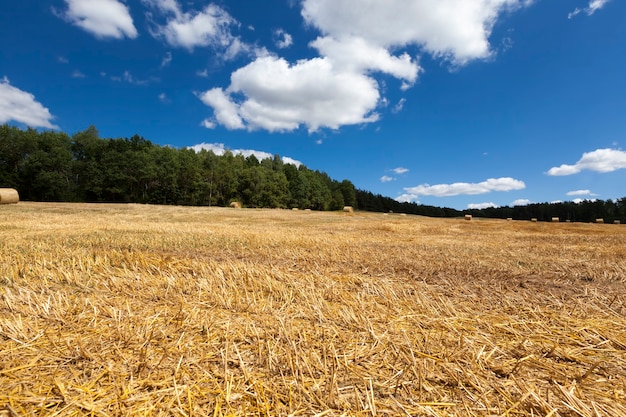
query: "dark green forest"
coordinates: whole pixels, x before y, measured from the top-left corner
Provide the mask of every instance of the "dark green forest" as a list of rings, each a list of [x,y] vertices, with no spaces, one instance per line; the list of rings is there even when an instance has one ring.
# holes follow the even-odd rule
[[[22,129],[6,124],[0,126],[0,187],[17,188],[23,201],[105,202],[217,206],[227,206],[235,200],[245,207],[264,208],[294,208],[320,210],[341,210],[345,205],[366,211],[403,213],[439,217],[457,217],[467,213],[477,217],[550,220],[554,217],[564,220],[588,222],[601,218],[608,222],[619,220],[626,223],[626,198],[615,200],[533,204],[525,206],[491,208],[480,210],[458,210],[411,203],[401,203],[391,198],[356,188],[350,180],[336,181],[323,172],[283,162],[279,155],[259,161],[254,155],[246,157],[228,152],[220,155],[204,150],[198,152],[184,148],[180,149],[157,145],[138,135],[128,138],[103,139],[94,126],[71,136],[61,132]]]

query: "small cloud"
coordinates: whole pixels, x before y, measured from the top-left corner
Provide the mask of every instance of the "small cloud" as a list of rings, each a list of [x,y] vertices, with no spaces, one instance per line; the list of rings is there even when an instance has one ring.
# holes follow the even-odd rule
[[[409,172],[409,169],[402,167],[398,167],[394,169],[393,168],[393,173],[394,172],[399,175],[405,174],[405,173]]]
[[[291,35],[283,30],[284,29],[279,29],[274,32],[275,41],[277,48],[282,49],[288,48],[289,47],[293,44],[293,40]]]
[[[525,206],[533,203],[531,200],[527,199],[517,199],[510,204],[513,206]]]
[[[86,78],[86,75],[80,71],[76,70],[72,72],[72,78]]]
[[[202,121],[201,125],[206,128],[209,129],[213,129],[216,127],[216,123],[214,121],[207,119],[206,119]]]
[[[58,129],[60,128],[52,123],[54,117],[49,110],[36,100],[33,94],[23,91],[11,85],[8,79],[5,77],[0,80],[0,124],[6,123],[12,120],[30,127],[37,127],[53,129]]]
[[[170,101],[165,93],[160,93],[158,97],[161,102],[165,103],[169,103]]]
[[[394,107],[392,110],[393,113],[397,113],[401,112],[406,101],[405,97],[399,100],[399,101]]]
[[[577,163],[573,165],[564,164],[558,167],[553,167],[546,173],[551,176],[564,176],[576,174],[584,170],[589,170],[601,173],[606,173],[621,169],[626,169],[626,152],[615,149],[598,149],[591,152],[585,153]]]
[[[234,154],[240,154],[246,157],[253,155],[259,160],[274,158],[273,154],[267,152],[255,150],[241,149],[227,149],[223,143],[202,143],[188,147],[188,149],[192,149],[196,152],[203,150],[211,151],[217,155],[223,155],[227,150]],[[299,167],[303,163],[290,157],[282,157],[281,160],[286,164],[291,164]]]
[[[391,182],[397,179],[394,178],[389,176],[388,176],[385,175],[381,177],[380,180],[383,183]]]
[[[583,12],[590,16],[594,14],[598,10],[605,6],[610,0],[591,0],[586,8],[582,9],[578,8],[568,14],[568,19],[571,19],[577,15]]]
[[[196,75],[203,78],[207,78],[208,76],[208,69],[203,69],[205,70],[200,70],[196,71]]]
[[[124,3],[117,0],[65,0],[67,7],[66,12],[57,12],[54,8],[53,11],[57,16],[78,27],[92,34],[97,38],[108,38],[121,39],[125,37],[133,39],[137,37],[138,33],[134,25],[128,7]]]
[[[167,66],[171,63],[172,59],[172,53],[168,51],[164,57],[163,58],[160,66],[163,68]]]
[[[70,61],[66,58],[62,56],[59,56],[57,59],[58,62],[64,64],[68,64],[69,62]]]
[[[480,210],[490,208],[496,208],[498,207],[495,203],[491,202],[486,202],[484,203],[468,204],[467,208],[470,209],[475,209]]]
[[[596,196],[598,195],[593,193],[589,190],[574,190],[576,191],[571,191],[566,193],[567,196]]]

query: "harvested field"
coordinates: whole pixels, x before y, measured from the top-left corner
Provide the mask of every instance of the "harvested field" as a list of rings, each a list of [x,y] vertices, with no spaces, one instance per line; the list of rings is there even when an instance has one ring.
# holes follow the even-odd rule
[[[109,416],[132,415],[155,416],[385,416],[626,416],[626,225],[444,219],[364,213],[309,213],[287,210],[244,210],[126,205],[20,203],[0,207],[0,416]]]

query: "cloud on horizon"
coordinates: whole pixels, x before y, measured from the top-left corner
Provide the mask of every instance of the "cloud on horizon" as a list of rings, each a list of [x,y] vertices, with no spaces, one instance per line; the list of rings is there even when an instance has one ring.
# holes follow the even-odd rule
[[[499,206],[492,202],[485,202],[483,203],[474,203],[468,204],[467,208],[470,209],[476,209],[480,210],[488,208],[498,208]]]
[[[462,195],[473,195],[486,194],[492,192],[504,192],[525,189],[526,186],[524,182],[510,177],[496,178],[491,178],[479,183],[466,183],[462,182],[450,184],[443,184],[431,185],[425,184],[414,187],[403,188],[406,193],[397,198],[398,201],[405,202],[416,201],[421,196],[448,197]]]
[[[563,164],[558,167],[553,167],[546,173],[551,176],[566,176],[579,173],[584,170],[588,170],[602,173],[606,173],[621,169],[626,169],[626,152],[615,149],[606,148],[584,153],[580,160],[573,165]]]
[[[187,148],[198,152],[204,150],[211,151],[217,155],[223,155],[226,151],[230,151],[233,154],[240,154],[246,157],[253,155],[260,161],[264,159],[273,158],[273,154],[264,151],[241,149],[227,149],[223,143],[201,143]],[[291,164],[299,167],[302,163],[302,162],[289,157],[284,156],[280,159],[286,164]]]
[[[30,127],[37,128],[59,129],[58,126],[52,123],[54,117],[49,110],[36,100],[33,94],[23,91],[11,85],[8,79],[5,76],[0,82],[0,124],[6,123],[12,120]]]
[[[134,25],[128,6],[117,0],[65,0],[68,9],[63,12],[59,12],[53,9],[55,14],[70,23],[92,34],[97,38],[107,38],[122,39],[126,37],[133,39],[139,35]]]

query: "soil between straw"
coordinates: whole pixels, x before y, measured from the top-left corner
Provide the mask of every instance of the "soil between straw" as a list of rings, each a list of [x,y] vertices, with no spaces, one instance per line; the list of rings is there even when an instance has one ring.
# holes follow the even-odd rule
[[[191,416],[278,415],[583,416],[626,416],[626,226],[595,224],[565,224],[429,218],[361,213],[356,214],[123,205],[46,204],[22,203],[0,209],[0,415],[101,415]]]

